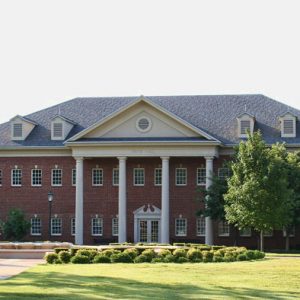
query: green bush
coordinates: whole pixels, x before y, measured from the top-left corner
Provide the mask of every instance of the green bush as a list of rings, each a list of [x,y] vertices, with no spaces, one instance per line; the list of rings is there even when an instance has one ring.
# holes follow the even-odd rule
[[[221,249],[214,251],[214,256],[220,256],[224,257],[224,256],[226,252],[224,249]]]
[[[186,244],[181,242],[179,243],[173,243],[173,246],[181,246],[182,247],[186,245]]]
[[[202,252],[199,250],[194,248],[190,248],[192,249],[189,249],[186,255],[189,260],[192,261],[198,260],[202,260]]]
[[[224,262],[224,257],[222,255],[218,255],[214,254],[213,258],[213,262]]]
[[[162,249],[157,253],[159,254],[157,254],[159,258],[162,257],[164,258],[165,257],[168,255],[171,255],[172,254],[170,250],[166,249]]]
[[[261,259],[265,257],[265,253],[258,250],[254,250],[254,255],[255,259]]]
[[[62,264],[62,261],[59,259],[55,261],[55,264]]]
[[[164,258],[162,257],[155,257],[157,258],[153,258],[151,262],[152,263],[163,263],[164,262]]]
[[[139,254],[137,249],[133,248],[130,248],[125,250],[124,249],[123,253],[128,254],[131,258],[133,261],[138,255]]]
[[[202,258],[203,262],[212,262],[213,258],[213,252],[212,252],[205,250],[203,251],[202,252]]]
[[[150,256],[147,256],[142,254],[138,256],[134,259],[135,264],[136,263],[138,263],[151,262],[152,260]]]
[[[112,254],[110,258],[113,263],[132,263],[133,261],[132,257],[128,254],[123,252],[122,253]]]
[[[60,251],[58,255],[59,258],[62,263],[69,263],[71,258],[71,255],[69,251]]]
[[[71,258],[71,263],[76,264],[88,264],[90,263],[90,259],[89,257],[84,255],[79,255],[77,254]]]
[[[70,249],[70,253],[72,257],[76,255],[77,251],[81,249],[79,248],[73,247],[75,248],[72,248]]]
[[[175,258],[184,257],[186,257],[187,253],[185,249],[179,248],[175,250],[174,249],[173,255]]]
[[[111,261],[109,257],[102,254],[98,254],[94,257],[93,262],[94,263],[111,263]]]
[[[168,263],[172,263],[175,262],[175,258],[176,259],[171,253],[170,255],[166,255],[164,259],[164,262]]]
[[[142,255],[147,256],[149,261],[150,261],[157,256],[156,255],[156,254],[154,250],[152,249],[147,249],[143,251],[142,254]]]
[[[54,248],[55,253],[59,254],[61,251],[69,251],[69,249],[67,248]]]
[[[111,255],[116,254],[121,252],[119,250],[111,249],[107,249],[103,251],[102,254],[108,257],[111,257]]]
[[[57,253],[50,253],[46,254],[44,258],[48,264],[52,264],[56,263],[57,260],[59,260],[58,255]]]
[[[237,256],[237,260],[240,261],[246,261],[247,259],[247,258],[246,254],[240,254]]]
[[[212,246],[211,249],[214,250],[219,250],[224,248],[227,246]]]
[[[185,257],[178,257],[176,261],[178,263],[184,263],[189,262],[189,259]]]
[[[227,262],[231,262],[236,261],[236,257],[231,253],[233,252],[226,252],[224,256],[224,261]]]
[[[92,259],[96,256],[98,252],[94,249],[81,249],[77,251],[76,255],[81,255],[89,257],[91,259]]]
[[[253,250],[248,250],[245,252],[245,256],[246,255],[248,260],[251,260],[255,259],[255,251]]]
[[[207,245],[205,245],[197,247],[200,251],[210,251],[211,249],[211,247]]]

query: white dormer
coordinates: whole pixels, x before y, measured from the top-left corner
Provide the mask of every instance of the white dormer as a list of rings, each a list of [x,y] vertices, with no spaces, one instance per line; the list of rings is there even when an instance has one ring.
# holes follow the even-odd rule
[[[297,117],[294,115],[288,112],[278,118],[280,119],[281,127],[281,137],[296,137],[296,123]]]
[[[10,120],[11,128],[11,139],[14,140],[25,140],[37,124],[34,122],[24,117],[18,115],[16,116]]]
[[[56,115],[58,116],[53,117],[51,123],[51,139],[54,140],[65,140],[68,135],[72,129],[75,124],[74,122],[60,115]]]
[[[253,134],[254,128],[254,124],[255,120],[254,116],[251,115],[245,112],[246,113],[244,113],[237,117],[238,125],[238,135],[240,138],[244,138],[247,137],[247,133],[249,130],[250,134]]]

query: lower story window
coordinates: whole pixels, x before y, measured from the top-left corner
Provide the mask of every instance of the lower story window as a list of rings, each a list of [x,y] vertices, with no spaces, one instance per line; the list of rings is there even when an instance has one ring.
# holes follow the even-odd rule
[[[240,236],[243,237],[250,237],[251,235],[251,229],[250,227],[246,227],[239,230],[239,232]]]
[[[197,236],[205,236],[205,218],[206,217],[202,216],[198,218],[197,219],[196,224],[197,232]]]
[[[175,235],[178,236],[186,236],[187,234],[187,219],[183,218],[177,218],[179,219],[175,219]]]
[[[118,218],[113,218],[112,221],[112,236],[118,236]]]
[[[263,232],[263,236],[266,237],[272,237],[273,235],[273,230],[271,229],[269,230],[264,230]]]
[[[98,218],[92,218],[92,235],[95,236],[102,236],[103,232],[103,220],[104,219],[96,217]]]
[[[75,234],[75,218],[71,218],[71,235],[74,236]]]
[[[31,218],[31,235],[41,235],[41,219],[39,218]]]
[[[229,236],[230,234],[229,224],[225,221],[220,221],[218,225],[218,235],[221,236]]]
[[[51,218],[51,235],[56,236],[58,236],[62,234],[62,219],[60,218]]]
[[[289,237],[294,237],[295,235],[295,226],[293,226],[289,231]],[[283,229],[283,237],[286,237],[287,236],[287,232],[285,226]]]

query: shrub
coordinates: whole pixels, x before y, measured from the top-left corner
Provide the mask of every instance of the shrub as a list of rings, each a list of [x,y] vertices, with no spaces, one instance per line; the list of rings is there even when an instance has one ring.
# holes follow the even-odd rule
[[[255,259],[255,251],[253,250],[247,250],[245,253],[246,256],[248,260],[252,260]]]
[[[189,262],[189,259],[185,257],[177,257],[179,258],[175,261],[178,263],[184,263]]]
[[[69,263],[71,258],[71,253],[70,255],[69,251],[60,251],[58,255],[59,259],[62,263]]]
[[[172,263],[175,262],[175,258],[176,259],[171,253],[170,255],[166,255],[164,259],[164,262],[168,263]]]
[[[111,263],[111,261],[109,257],[102,254],[98,254],[94,257],[93,262],[94,263]]]
[[[173,255],[175,258],[184,257],[186,257],[187,254],[185,249],[180,248],[175,250],[174,249]]]
[[[235,256],[230,252],[226,252],[224,256],[224,261],[227,262],[232,262],[236,260]]]
[[[207,245],[202,245],[204,246],[200,246],[197,248],[201,251],[210,251],[211,249],[211,247]]]
[[[142,255],[147,256],[149,261],[151,261],[156,255],[155,251],[152,249],[147,249],[143,251],[142,254]]]
[[[153,258],[151,262],[152,263],[163,263],[164,262],[164,258],[162,257],[155,257],[157,258]]]
[[[179,243],[173,243],[173,246],[181,246],[181,247],[185,246],[185,243],[181,243],[183,242]]]
[[[62,261],[60,259],[56,259],[58,260],[55,260],[55,264],[62,264]]]
[[[258,250],[254,250],[254,258],[257,259],[261,259],[265,257],[265,253]]]
[[[192,248],[188,250],[187,255],[186,255],[189,260],[191,261],[195,261],[196,259],[198,260],[202,260],[202,252],[200,250],[193,248]]]
[[[167,256],[167,255],[171,255],[172,254],[170,250],[166,249],[161,249],[159,253],[158,251],[158,257],[163,257],[163,258]]]
[[[107,249],[103,251],[102,254],[108,257],[112,257],[110,256],[114,254],[120,253],[120,251],[112,249]]]
[[[52,264],[56,263],[57,260],[59,260],[58,255],[57,253],[50,253],[46,254],[44,258],[48,264]]]
[[[151,262],[152,259],[148,256],[142,254],[138,256],[134,259],[134,262],[137,263]]]
[[[224,256],[226,252],[224,249],[221,249],[214,251],[214,256],[220,256],[224,257]]]
[[[71,258],[71,263],[76,264],[86,264],[90,263],[90,259],[89,257],[84,255],[79,255],[77,254]]]
[[[112,262],[117,263],[132,263],[133,261],[133,260],[129,254],[122,252],[122,253],[113,254],[110,258]]]
[[[213,262],[224,262],[224,257],[222,255],[218,255],[214,254],[213,258]]]
[[[73,247],[75,248],[72,248],[70,249],[70,253],[72,257],[76,255],[77,251],[81,249],[79,248]]]
[[[213,258],[213,252],[212,252],[205,250],[203,251],[202,252],[202,256],[203,262],[212,262]]]
[[[70,249],[66,248],[54,248],[55,253],[59,254],[61,251],[67,251]]]
[[[128,254],[131,258],[133,261],[138,255],[138,250],[134,248],[131,248],[124,250],[123,254],[124,253]]]
[[[246,254],[240,254],[237,256],[237,260],[240,261],[246,261],[247,259],[247,258]]]
[[[224,248],[227,246],[212,246],[211,249],[214,250],[219,250]]]

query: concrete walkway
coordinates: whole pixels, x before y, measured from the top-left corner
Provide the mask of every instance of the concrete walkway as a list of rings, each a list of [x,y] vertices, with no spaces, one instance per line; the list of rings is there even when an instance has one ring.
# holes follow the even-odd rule
[[[45,263],[45,261],[41,259],[0,259],[0,280],[6,279],[19,274],[24,271],[31,267],[36,266],[34,265]]]

